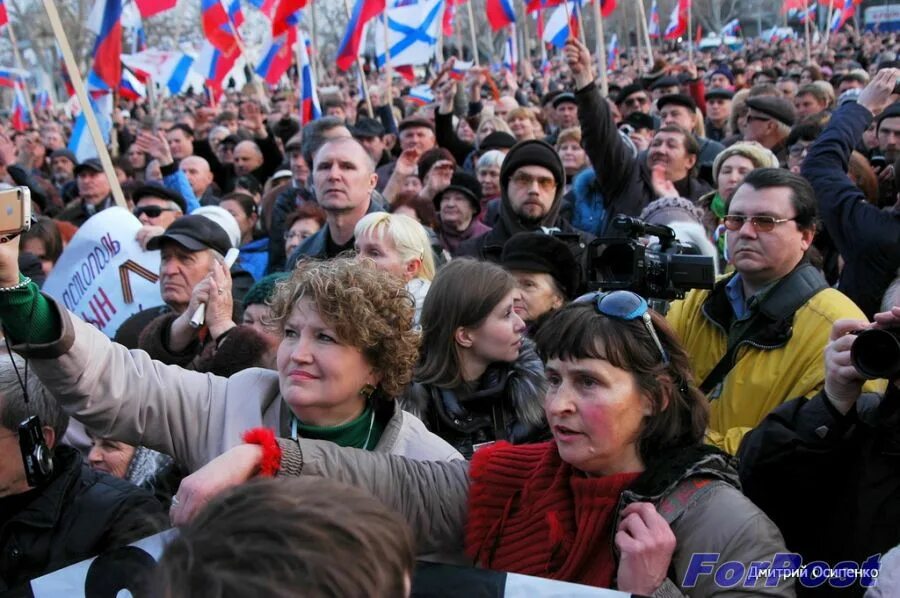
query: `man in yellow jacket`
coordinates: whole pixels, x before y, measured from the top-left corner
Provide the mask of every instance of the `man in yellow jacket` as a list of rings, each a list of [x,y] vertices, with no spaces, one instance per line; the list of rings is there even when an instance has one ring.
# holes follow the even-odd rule
[[[843,294],[829,287],[820,272],[806,261],[805,255],[815,236],[816,200],[808,181],[781,168],[752,170],[731,197],[724,220],[727,231],[727,249],[736,273],[719,281],[712,290],[695,290],[672,306],[667,318],[678,332],[692,360],[696,380],[710,400],[711,414],[708,441],[734,455],[745,433],[757,425],[772,410],[785,401],[802,396],[812,397],[824,384],[823,354],[833,323],[840,318],[865,319],[859,308]]]

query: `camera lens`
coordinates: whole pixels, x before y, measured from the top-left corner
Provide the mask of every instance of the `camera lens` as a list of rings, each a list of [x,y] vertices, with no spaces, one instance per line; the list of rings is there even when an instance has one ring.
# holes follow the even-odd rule
[[[851,348],[851,360],[855,368],[864,375],[871,378],[882,378],[891,379],[900,374],[900,330],[892,329],[870,329],[860,333]]]

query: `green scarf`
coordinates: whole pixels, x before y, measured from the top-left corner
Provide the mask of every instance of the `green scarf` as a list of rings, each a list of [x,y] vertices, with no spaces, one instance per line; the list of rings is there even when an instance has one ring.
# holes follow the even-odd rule
[[[710,207],[711,211],[715,214],[720,221],[726,214],[726,210],[724,200],[718,192],[716,192],[711,202]]]
[[[304,438],[329,441],[343,447],[359,448],[366,450],[373,450],[378,443],[385,427],[379,423],[371,405],[367,405],[362,414],[354,420],[338,426],[317,426],[304,424],[295,417],[297,435]]]

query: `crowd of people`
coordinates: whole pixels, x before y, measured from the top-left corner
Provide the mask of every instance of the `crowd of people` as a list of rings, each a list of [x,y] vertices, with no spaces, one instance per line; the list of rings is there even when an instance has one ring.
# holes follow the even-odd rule
[[[26,132],[0,125],[0,180],[30,189],[35,219],[29,230],[0,246],[0,317],[9,354],[0,358],[0,591],[27,593],[28,580],[176,524],[180,529],[148,583],[173,596],[272,594],[401,596],[410,593],[415,556],[655,596],[896,595],[900,588],[900,536],[899,343],[882,347],[886,376],[857,368],[853,347],[863,329],[900,329],[900,63],[896,34],[858,33],[849,27],[805,58],[804,47],[790,40],[695,52],[659,51],[652,67],[622,55],[602,94],[596,60],[576,38],[551,62],[523,61],[517,73],[473,67],[462,81],[451,75],[454,58],[425,73],[436,100],[423,106],[407,95],[408,82],[370,75],[368,99],[358,98],[353,77],[330,70],[320,74],[322,117],[301,125],[291,89],[228,88],[214,107],[190,92],[149,103],[120,101],[114,116],[116,181],[141,226],[136,238],[145,251],[160,251],[159,302],[134,314],[110,338],[40,289],[80,226],[116,203],[99,159],[78,160],[66,147],[71,123],[54,111],[40,112]],[[596,262],[599,245],[623,237],[622,215],[662,228],[705,261],[709,281],[676,297],[642,296],[637,289],[610,288]],[[53,467],[37,477],[24,463],[23,424],[35,415]],[[644,262],[623,259],[613,269],[639,274]],[[191,324],[202,305],[206,324]]]

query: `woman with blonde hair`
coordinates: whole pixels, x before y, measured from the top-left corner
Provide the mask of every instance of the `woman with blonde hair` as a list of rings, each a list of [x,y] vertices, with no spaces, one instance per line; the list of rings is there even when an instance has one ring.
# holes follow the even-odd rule
[[[359,221],[354,229],[355,247],[358,258],[371,260],[377,268],[398,277],[406,284],[406,288],[415,301],[415,312],[414,323],[418,324],[422,306],[435,274],[435,262],[432,247],[424,227],[414,219],[406,215],[377,212],[368,214]]]

